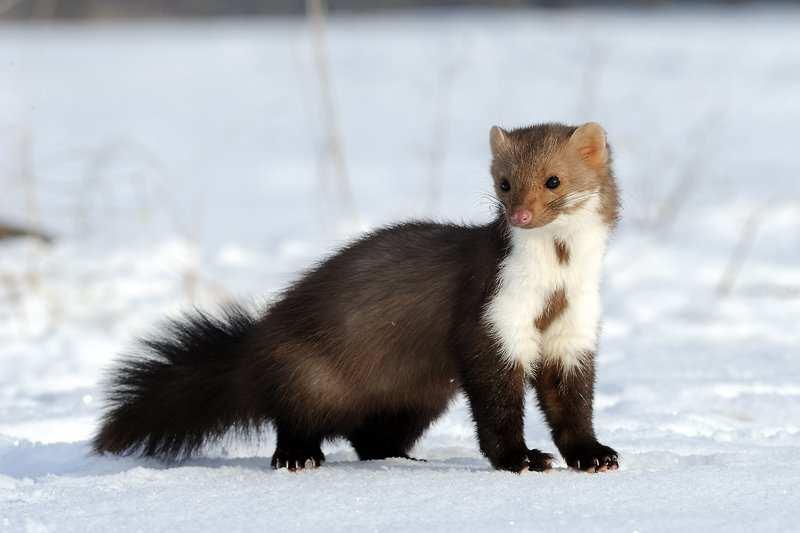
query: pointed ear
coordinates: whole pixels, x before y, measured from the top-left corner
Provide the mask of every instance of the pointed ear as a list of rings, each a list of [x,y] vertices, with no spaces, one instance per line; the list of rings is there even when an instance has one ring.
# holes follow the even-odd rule
[[[490,143],[492,154],[495,155],[505,150],[510,144],[510,139],[508,133],[498,126],[493,126],[490,131]]]
[[[582,159],[589,165],[596,168],[606,165],[608,158],[608,151],[606,141],[606,131],[597,123],[593,122],[589,122],[577,128],[570,138],[569,143]]]

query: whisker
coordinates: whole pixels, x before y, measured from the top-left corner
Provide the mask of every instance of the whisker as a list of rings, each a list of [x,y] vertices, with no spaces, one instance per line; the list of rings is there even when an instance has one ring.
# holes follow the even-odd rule
[[[496,210],[503,212],[505,212],[506,208],[504,204],[498,199],[495,196],[488,193],[481,193],[481,199],[482,203],[487,204],[487,203]]]
[[[580,191],[572,191],[564,194],[552,201],[547,204],[549,206],[556,206],[562,204],[567,201],[572,197],[576,195]]]
[[[578,201],[582,201],[599,195],[599,193],[593,192],[589,192],[587,193],[581,194],[577,194],[569,198],[569,202],[573,203]]]
[[[496,198],[492,195],[488,193],[482,193],[481,195],[481,199],[485,202],[487,202],[491,204],[500,204],[501,202]]]
[[[547,204],[547,207],[554,210],[574,205],[599,195],[599,191],[571,191],[552,201]]]
[[[596,191],[592,191],[579,190],[575,191],[571,191],[554,200],[554,202],[560,202],[565,200],[569,200],[573,199],[577,197],[590,196],[594,195],[599,193]]]

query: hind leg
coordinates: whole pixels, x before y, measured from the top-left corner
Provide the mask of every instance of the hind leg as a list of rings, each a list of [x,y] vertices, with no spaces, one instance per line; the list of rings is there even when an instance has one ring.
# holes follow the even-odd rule
[[[408,453],[416,442],[439,414],[422,411],[404,410],[399,412],[378,413],[371,416],[359,428],[347,435],[360,460],[374,460],[394,457],[409,458]]]
[[[273,469],[288,468],[291,472],[308,467],[315,468],[321,466],[325,459],[324,455],[321,450],[322,437],[302,433],[285,426],[277,425],[277,446],[271,461]]]

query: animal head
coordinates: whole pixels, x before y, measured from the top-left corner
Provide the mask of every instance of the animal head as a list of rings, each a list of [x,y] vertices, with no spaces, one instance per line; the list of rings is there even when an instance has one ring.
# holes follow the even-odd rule
[[[492,154],[491,173],[493,177],[496,195],[511,226],[528,229],[539,228],[590,208],[597,209],[606,225],[613,226],[618,218],[619,204],[617,190],[611,167],[611,159],[605,131],[598,123],[590,122],[578,127],[555,124],[536,125],[507,131],[497,126],[491,128],[490,141]]]

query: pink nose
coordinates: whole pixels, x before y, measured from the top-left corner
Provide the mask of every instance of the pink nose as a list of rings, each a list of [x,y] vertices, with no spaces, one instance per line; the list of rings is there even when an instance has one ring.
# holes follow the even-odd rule
[[[513,212],[510,218],[511,223],[514,225],[524,226],[529,224],[532,220],[532,214],[529,210],[523,209],[518,209]]]

